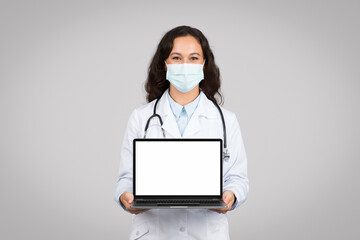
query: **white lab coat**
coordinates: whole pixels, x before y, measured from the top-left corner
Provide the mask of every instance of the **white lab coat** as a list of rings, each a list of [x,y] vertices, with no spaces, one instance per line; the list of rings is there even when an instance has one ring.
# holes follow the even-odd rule
[[[130,235],[130,239],[148,240],[191,239],[224,240],[229,239],[229,233],[227,215],[218,213],[205,209],[152,209],[150,210],[133,216],[132,230]],[[230,160],[223,162],[223,191],[230,190],[234,193],[237,199],[233,206],[233,209],[243,203],[246,199],[249,188],[247,174],[247,160],[240,130],[235,114],[223,108],[222,109],[225,120],[227,132],[228,149],[230,153]],[[127,191],[132,192],[133,156],[132,144],[134,138],[143,138],[144,134],[145,125],[149,117],[153,114],[155,100],[134,110],[130,116],[125,134],[121,151],[120,171],[115,194],[115,201],[120,204],[119,198],[123,192]],[[223,134],[222,123],[219,111],[209,99],[201,92],[200,100],[197,108],[194,112],[183,134],[183,138],[223,138]],[[157,113],[162,117],[164,130],[167,138],[181,138],[180,134],[176,121],[169,104],[168,98],[168,94],[165,92],[159,101],[157,108]],[[160,125],[157,118],[153,118],[149,126],[147,134],[147,138],[161,138],[163,137]]]

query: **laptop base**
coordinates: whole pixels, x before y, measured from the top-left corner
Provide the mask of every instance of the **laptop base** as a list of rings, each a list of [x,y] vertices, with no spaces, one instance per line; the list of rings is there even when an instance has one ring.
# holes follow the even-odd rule
[[[140,209],[164,208],[180,209],[187,208],[195,208],[216,209],[220,209],[225,208],[227,207],[225,203],[221,200],[196,201],[192,200],[188,202],[186,202],[183,200],[176,201],[176,200],[167,201],[161,200],[135,200],[131,206],[131,208]]]

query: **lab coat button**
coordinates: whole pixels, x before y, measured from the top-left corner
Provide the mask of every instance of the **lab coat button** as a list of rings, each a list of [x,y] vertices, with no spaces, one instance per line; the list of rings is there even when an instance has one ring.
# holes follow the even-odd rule
[[[185,227],[181,227],[180,230],[182,232],[186,231],[185,230]]]

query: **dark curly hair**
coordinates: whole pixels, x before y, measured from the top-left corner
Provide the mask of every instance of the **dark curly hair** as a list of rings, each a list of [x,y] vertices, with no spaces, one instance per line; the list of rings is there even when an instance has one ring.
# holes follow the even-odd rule
[[[219,104],[223,104],[223,98],[220,92],[221,81],[220,80],[220,72],[218,67],[215,63],[213,52],[210,48],[208,41],[201,31],[195,28],[188,26],[178,26],[165,34],[158,45],[157,49],[151,61],[148,71],[148,76],[145,85],[145,89],[147,93],[146,97],[148,102],[161,97],[164,92],[170,85],[169,81],[166,80],[165,61],[171,52],[173,47],[173,42],[175,38],[191,35],[198,40],[202,48],[203,54],[205,60],[204,71],[204,80],[201,81],[199,86],[206,96],[211,100]],[[219,100],[216,99],[216,95],[218,95]]]

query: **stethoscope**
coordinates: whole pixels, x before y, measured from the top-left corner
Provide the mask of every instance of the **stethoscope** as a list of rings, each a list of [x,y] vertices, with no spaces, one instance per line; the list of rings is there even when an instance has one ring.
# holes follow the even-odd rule
[[[222,110],[221,109],[218,104],[213,101],[212,101],[218,110],[221,116],[222,123],[223,129],[223,136],[224,140],[223,149],[223,159],[224,161],[228,161],[230,157],[230,153],[227,148],[227,147],[226,126]],[[156,112],[157,105],[159,101],[159,99],[157,99],[155,103],[153,111],[153,115],[150,116],[146,123],[145,128],[144,138],[146,138],[147,132],[151,119],[156,117],[157,118],[159,119],[163,136],[165,139],[165,131],[162,126],[163,124],[163,122],[161,116],[158,114]]]

